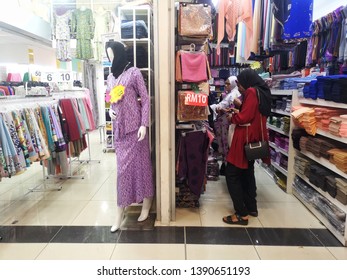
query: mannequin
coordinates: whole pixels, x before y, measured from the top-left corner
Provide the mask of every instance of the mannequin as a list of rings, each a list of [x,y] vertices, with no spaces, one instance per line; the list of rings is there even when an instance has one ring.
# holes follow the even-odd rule
[[[112,62],[111,71],[107,79],[107,92],[110,96],[111,106],[109,110],[109,115],[113,122],[114,147],[117,159],[117,207],[115,223],[111,228],[111,232],[116,232],[120,227],[121,223],[124,218],[124,208],[134,203],[143,203],[140,215],[137,221],[142,222],[148,218],[154,192],[148,134],[146,129],[149,125],[149,98],[145,84],[141,73],[139,69],[131,66],[131,63],[127,59],[127,55],[123,43],[112,41],[106,44],[106,51],[108,59]],[[138,103],[138,97],[142,99]]]

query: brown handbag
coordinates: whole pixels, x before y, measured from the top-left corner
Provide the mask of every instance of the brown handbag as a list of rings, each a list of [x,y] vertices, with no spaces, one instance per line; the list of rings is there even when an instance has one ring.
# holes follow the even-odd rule
[[[192,4],[182,3],[181,5],[180,3],[179,14],[178,31],[180,36],[195,37],[208,37],[211,35],[212,25],[211,6],[204,4]]]

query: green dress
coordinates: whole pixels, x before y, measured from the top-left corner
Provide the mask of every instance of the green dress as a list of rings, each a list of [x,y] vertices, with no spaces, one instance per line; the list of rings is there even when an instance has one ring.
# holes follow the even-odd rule
[[[94,57],[93,52],[92,44],[91,40],[93,39],[94,35],[95,22],[94,22],[92,10],[88,9],[82,10],[78,9],[74,11],[72,21],[72,29],[76,39],[77,39],[76,58],[84,60],[91,59]]]

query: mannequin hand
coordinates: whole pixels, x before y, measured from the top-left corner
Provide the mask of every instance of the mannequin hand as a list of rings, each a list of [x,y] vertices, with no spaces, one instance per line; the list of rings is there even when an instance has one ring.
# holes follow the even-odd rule
[[[145,126],[141,126],[138,131],[137,138],[138,136],[138,141],[142,141],[145,137],[146,133],[146,128]]]
[[[112,120],[116,119],[116,114],[114,110],[110,108],[108,114],[109,112],[109,115],[111,119]]]

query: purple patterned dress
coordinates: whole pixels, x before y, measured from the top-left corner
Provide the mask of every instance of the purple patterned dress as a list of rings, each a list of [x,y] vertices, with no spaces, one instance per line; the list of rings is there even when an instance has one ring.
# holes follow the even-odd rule
[[[154,189],[148,132],[144,140],[138,141],[137,133],[140,126],[149,126],[149,98],[145,84],[140,69],[133,67],[127,70],[116,79],[111,73],[107,80],[107,92],[110,92],[116,85],[122,85],[126,88],[122,99],[116,103],[112,103],[112,108],[116,114],[116,118],[113,122],[114,144],[117,162],[117,203],[119,207],[126,207],[133,203],[138,203],[142,202],[144,198],[148,198],[154,196]],[[142,102],[137,101],[139,96]]]

